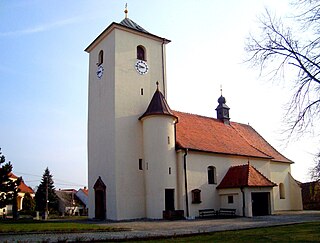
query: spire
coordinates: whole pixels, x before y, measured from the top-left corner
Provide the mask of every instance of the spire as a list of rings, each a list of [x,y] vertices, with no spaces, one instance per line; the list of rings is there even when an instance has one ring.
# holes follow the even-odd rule
[[[165,98],[159,89],[159,82],[156,82],[157,88],[154,94],[146,111],[145,112],[139,119],[140,120],[147,116],[156,115],[161,115],[170,116],[176,119],[178,118],[173,114]]]
[[[125,5],[125,11],[124,9],[125,17],[126,18],[128,18],[128,13],[127,2]]]
[[[222,96],[222,88],[220,88],[221,94],[221,95],[218,100],[219,105],[218,105],[216,109],[217,113],[217,119],[218,119],[224,122],[224,123],[229,125],[230,123],[229,110],[230,108],[226,105],[226,101],[225,97]]]

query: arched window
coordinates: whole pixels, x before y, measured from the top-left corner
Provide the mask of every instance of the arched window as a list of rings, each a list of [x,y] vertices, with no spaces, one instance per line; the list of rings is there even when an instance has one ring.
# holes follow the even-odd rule
[[[96,64],[101,65],[103,62],[103,50],[100,50],[98,57],[98,63]]]
[[[142,60],[146,61],[144,60],[146,60],[145,49],[143,46],[139,45],[138,47],[137,45],[137,59]]]
[[[279,189],[280,199],[285,199],[285,191],[284,184],[282,183],[279,184]]]
[[[216,168],[214,166],[210,166],[207,168],[208,176],[208,184],[215,184],[217,183],[216,176]]]

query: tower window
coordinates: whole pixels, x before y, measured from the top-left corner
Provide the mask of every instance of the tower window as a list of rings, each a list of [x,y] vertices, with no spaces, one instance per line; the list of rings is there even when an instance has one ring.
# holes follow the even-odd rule
[[[218,183],[216,181],[216,168],[214,166],[210,166],[207,168],[208,176],[208,184],[214,184]]]
[[[140,93],[142,96],[144,93],[144,92],[143,88],[141,88]]]
[[[145,48],[143,46],[139,45],[138,47],[137,45],[137,59],[142,60],[146,61],[144,60],[146,60],[145,52]]]
[[[169,175],[171,175],[171,167],[169,167]]]
[[[141,159],[139,159],[139,170],[143,170],[143,160]]]
[[[100,50],[98,57],[98,61],[97,65],[101,65],[103,62],[103,50]]]
[[[191,191],[192,197],[192,203],[197,204],[201,203],[201,190],[199,189],[195,189]]]
[[[285,199],[285,191],[284,184],[282,183],[280,183],[279,186],[280,199]]]

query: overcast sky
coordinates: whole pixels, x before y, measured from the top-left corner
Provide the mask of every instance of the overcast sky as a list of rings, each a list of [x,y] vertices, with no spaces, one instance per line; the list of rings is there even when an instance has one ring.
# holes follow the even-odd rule
[[[284,83],[272,82],[260,77],[258,72],[242,62],[246,57],[244,45],[249,33],[257,31],[258,22],[257,18],[267,6],[280,16],[288,10],[287,1],[230,0],[226,1],[198,0],[125,1],[119,0],[73,0],[63,1],[35,0],[22,1],[14,0],[0,1],[0,98],[0,146],[4,155],[13,163],[15,175],[22,176],[27,184],[33,187],[37,186],[46,167],[52,172],[56,188],[78,188],[87,185],[87,109],[88,87],[88,54],[83,50],[112,22],[120,22],[124,17],[124,6],[128,1],[129,17],[148,31],[154,34],[172,40],[167,46],[168,103],[172,109],[197,114],[214,117],[221,84],[229,107],[231,120],[251,125],[277,149],[295,163],[292,167],[292,175],[300,181],[309,181],[308,169],[313,165],[313,154],[317,152],[318,139],[310,134],[299,140],[287,143],[285,135],[281,133],[284,127],[283,123],[284,107],[290,96],[290,86]]]

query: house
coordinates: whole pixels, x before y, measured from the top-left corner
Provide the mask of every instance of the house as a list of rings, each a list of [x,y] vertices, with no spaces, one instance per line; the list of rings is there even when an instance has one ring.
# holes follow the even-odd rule
[[[208,117],[171,110],[166,98],[167,92],[166,67],[166,46],[171,41],[148,32],[129,18],[125,10],[126,16],[120,23],[111,23],[85,50],[89,55],[88,135],[89,218],[119,220],[141,218],[159,219],[171,212],[181,212],[185,218],[193,218],[199,216],[199,210],[224,208],[235,209],[237,215],[249,217],[272,214],[280,210],[302,210],[301,189],[291,175],[290,167],[293,162],[281,154],[250,126],[231,121],[225,97],[219,97],[215,117]]]
[[[312,181],[314,182],[301,183],[302,193],[303,209],[308,210],[320,210],[320,182],[318,181]]]
[[[24,208],[22,208],[24,196],[25,196],[25,193],[29,193],[32,198],[36,197],[35,196],[35,194],[32,188],[26,185],[22,178],[20,185],[18,187],[19,190],[17,200],[17,205],[18,211],[20,211]],[[0,215],[6,214],[7,215],[11,215],[12,213],[12,205],[8,205],[4,208],[0,209]],[[18,179],[18,178],[15,174],[11,173],[10,174],[9,178],[14,181]]]
[[[87,187],[83,187],[85,188],[80,188],[76,193],[76,195],[82,202],[84,204],[86,209],[88,208],[88,191]]]
[[[77,215],[85,215],[86,213],[86,207],[84,203],[77,197],[77,191],[74,189],[60,189],[55,191],[56,194],[58,199],[59,207],[59,213],[62,215],[68,215],[72,216]]]

